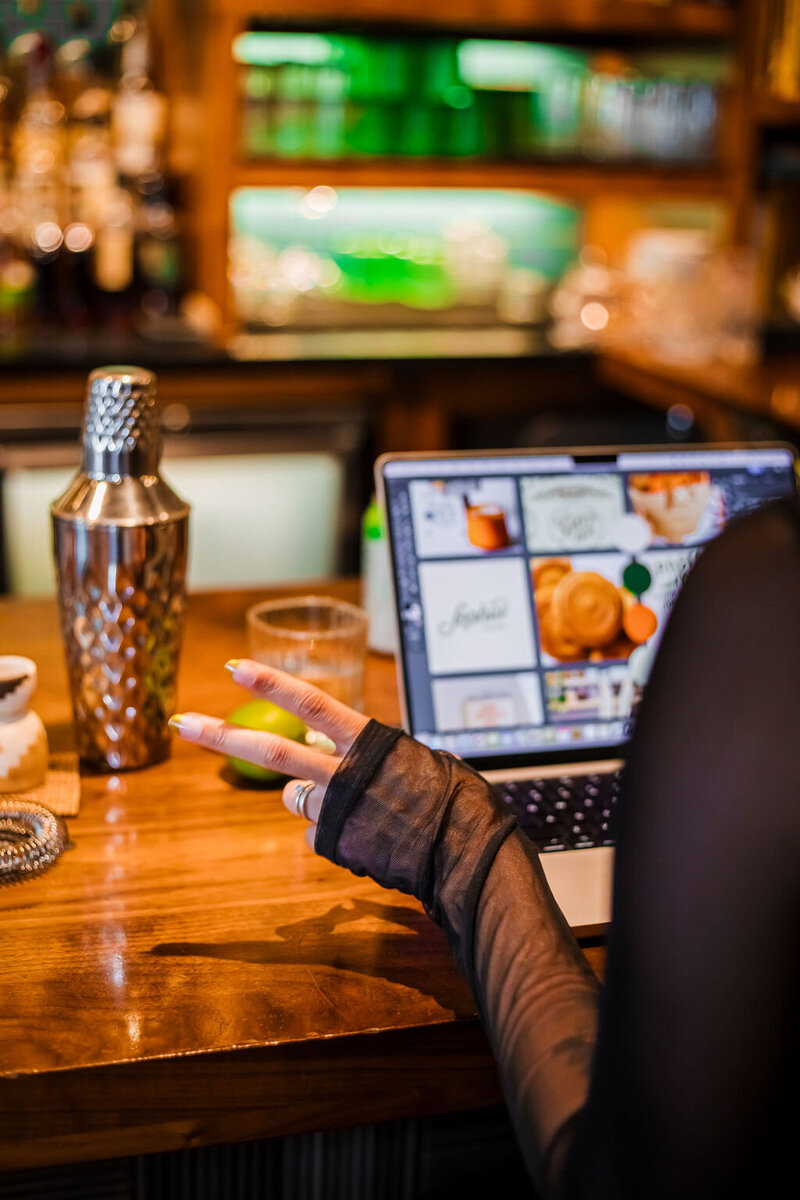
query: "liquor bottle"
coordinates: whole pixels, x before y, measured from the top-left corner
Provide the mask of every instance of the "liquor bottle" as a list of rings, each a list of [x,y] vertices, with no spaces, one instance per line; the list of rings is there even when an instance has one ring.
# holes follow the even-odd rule
[[[125,179],[133,180],[139,176],[159,169],[163,143],[166,133],[168,104],[165,96],[156,90],[150,77],[150,45],[148,28],[144,16],[137,17],[137,31],[123,46],[121,57],[121,77],[113,105],[112,123],[119,174]]]
[[[92,259],[95,235],[93,227],[82,221],[70,221],[64,232],[64,241],[60,253],[58,302],[61,325],[67,332],[87,332],[97,321],[93,276]]]
[[[159,172],[139,177],[137,181],[136,268],[139,305],[145,318],[151,320],[177,315],[179,306],[180,288],[182,280],[182,259],[176,212],[166,180]]]
[[[118,336],[128,332],[132,324],[135,293],[135,208],[131,193],[125,187],[113,186],[104,193],[100,204],[95,239],[93,263],[95,285],[98,290],[105,326]]]
[[[68,194],[65,175],[66,140],[66,112],[53,86],[54,59],[51,46],[45,36],[32,35],[24,42],[27,77],[26,97],[12,139],[14,170],[13,188],[16,208],[22,215],[20,237],[35,273],[35,305],[38,322],[45,326],[58,327],[58,261],[68,209]]]
[[[109,211],[111,216],[99,225],[95,255],[98,287],[112,295],[112,324],[118,333],[127,332],[143,313],[146,322],[176,313],[178,306],[177,292],[182,268],[175,210],[164,175],[167,100],[152,84],[149,30],[143,12],[137,13],[135,34],[122,46],[119,86],[113,101],[112,129],[119,184]]]
[[[98,220],[98,197],[102,197],[117,183],[117,173],[110,128],[113,93],[107,82],[95,77],[86,62],[83,72],[78,72],[74,66],[69,76],[69,89],[72,93],[68,107],[68,170],[71,199],[71,219],[85,222],[94,228]],[[64,73],[60,81],[64,90]]]
[[[155,405],[155,376],[137,367],[100,368],[90,375],[83,431],[83,460],[81,469],[51,509],[62,631],[65,644],[78,750],[84,761],[107,770],[142,767],[169,755],[167,720],[175,708],[175,689],[184,613],[189,508],[159,476],[161,440]]]
[[[31,35],[30,40],[25,42],[27,78],[26,96],[12,139],[13,152],[18,175],[29,185],[47,193],[61,182],[66,149],[65,132],[66,111],[53,87],[53,57],[52,48],[45,37]]]
[[[12,135],[17,116],[14,106],[15,85],[9,74],[5,74],[5,64],[0,58],[0,336],[7,345],[27,328],[31,317],[35,276],[27,254],[22,248],[23,238],[24,214],[16,202],[12,150]]]
[[[7,72],[5,58],[0,51],[0,164],[7,166],[9,160],[11,143],[11,137],[16,118],[13,107],[15,90],[13,80]]]

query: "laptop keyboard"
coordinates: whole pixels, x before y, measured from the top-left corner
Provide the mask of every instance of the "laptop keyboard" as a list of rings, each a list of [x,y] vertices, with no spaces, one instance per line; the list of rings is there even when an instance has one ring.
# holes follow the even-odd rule
[[[620,771],[599,774],[505,781],[498,782],[494,785],[515,815],[521,828],[541,852],[547,852],[615,845],[615,811],[620,788]]]

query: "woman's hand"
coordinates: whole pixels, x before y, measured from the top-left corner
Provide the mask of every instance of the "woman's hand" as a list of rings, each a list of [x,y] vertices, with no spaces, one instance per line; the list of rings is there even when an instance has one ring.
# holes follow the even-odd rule
[[[245,729],[220,719],[197,713],[174,714],[169,724],[183,739],[228,756],[233,756],[293,777],[283,788],[283,802],[292,813],[305,816],[310,823],[306,833],[306,842],[313,849],[317,822],[326,789],[341,760],[367,723],[368,718],[300,679],[279,670],[246,659],[232,660],[226,664],[235,682],[246,688],[256,697],[268,700],[293,713],[314,730],[326,735],[334,743],[335,753],[327,754],[275,734]],[[313,789],[303,789],[303,783],[314,784]]]

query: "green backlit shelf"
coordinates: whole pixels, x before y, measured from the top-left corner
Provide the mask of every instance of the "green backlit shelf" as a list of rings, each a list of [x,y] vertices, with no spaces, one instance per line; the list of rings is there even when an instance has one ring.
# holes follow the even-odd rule
[[[519,145],[502,146],[487,135],[487,146],[477,150],[455,139],[461,157],[445,157],[440,146],[426,146],[417,158],[400,138],[381,145],[339,143],[273,146],[269,140],[276,95],[291,110],[285,120],[302,123],[304,102],[337,108],[329,93],[307,97],[302,88],[272,93],[245,90],[242,68],[248,62],[225,54],[246,32],[296,33],[400,40],[442,42],[450,38],[552,43],[551,51],[571,56],[602,51],[641,54],[687,51],[699,58],[708,53],[725,58],[734,46],[740,25],[738,9],[703,3],[652,4],[646,0],[493,0],[364,0],[270,0],[207,0],[202,76],[204,148],[197,174],[197,209],[203,213],[197,255],[199,287],[216,301],[223,313],[226,333],[237,329],[227,257],[230,197],[239,189],[312,189],[317,187],[387,189],[480,189],[525,192],[588,207],[601,196],[645,202],[735,202],[738,192],[734,157],[723,138],[706,153],[691,158],[643,161],[605,157],[578,158],[581,148]],[[247,105],[268,110],[264,145],[245,142]],[[367,109],[364,89],[342,94],[347,116],[362,101]],[[727,103],[726,81],[722,82],[719,102]],[[491,94],[491,84],[469,84]],[[431,99],[420,91],[420,106]],[[391,109],[393,95],[381,99]],[[325,124],[323,142],[331,132]]]

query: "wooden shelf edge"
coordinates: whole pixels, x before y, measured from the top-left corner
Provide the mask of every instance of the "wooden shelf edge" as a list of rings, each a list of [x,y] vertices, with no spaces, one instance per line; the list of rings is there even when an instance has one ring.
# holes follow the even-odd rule
[[[795,356],[777,356],[773,359],[744,366],[720,363],[694,365],[659,362],[642,353],[606,348],[601,351],[596,361],[597,377],[602,383],[657,409],[665,410],[677,403],[689,403],[711,432],[712,440],[737,440],[742,434],[736,423],[738,413],[768,420],[793,429],[800,428],[800,389],[796,386],[799,358]]]
[[[800,130],[800,100],[789,100],[766,93],[762,93],[754,98],[754,111],[757,122],[762,125],[787,127],[795,126]]]
[[[335,187],[390,187],[519,189],[548,192],[579,199],[592,198],[601,189],[605,192],[619,192],[646,197],[724,197],[728,187],[727,175],[720,166],[685,168],[646,164],[633,165],[544,163],[455,162],[444,160],[383,159],[370,161],[290,160],[234,163],[231,175],[232,187],[312,187],[322,183]]]
[[[339,25],[350,22],[389,26],[408,25],[421,27],[552,36],[581,34],[592,37],[600,35],[713,39],[722,40],[731,37],[736,26],[736,13],[730,8],[687,1],[664,6],[641,0],[574,0],[568,5],[561,0],[496,0],[489,12],[483,0],[457,0],[433,9],[427,0],[396,0],[391,5],[382,0],[294,0],[289,21],[284,0],[211,0],[210,9],[218,15],[235,16],[246,22],[256,20],[281,24],[327,21]]]

